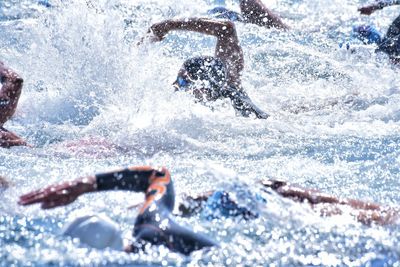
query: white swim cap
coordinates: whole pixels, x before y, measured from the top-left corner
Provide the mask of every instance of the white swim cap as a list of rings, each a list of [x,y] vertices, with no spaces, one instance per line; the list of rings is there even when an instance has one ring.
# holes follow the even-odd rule
[[[79,238],[81,242],[86,244],[94,248],[101,249],[109,248],[122,251],[123,249],[123,242],[120,231],[118,225],[106,216],[102,215],[88,215],[79,217],[64,226],[62,233],[63,235],[70,236],[74,238]]]

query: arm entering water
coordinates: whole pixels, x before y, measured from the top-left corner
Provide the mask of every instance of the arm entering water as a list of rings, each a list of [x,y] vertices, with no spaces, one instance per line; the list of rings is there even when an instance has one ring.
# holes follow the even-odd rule
[[[227,68],[228,72],[227,83],[236,86],[240,86],[241,82],[240,80],[242,71],[244,67],[244,61],[243,52],[239,42],[235,26],[232,22],[215,20],[200,18],[187,18],[189,19],[175,20],[168,20],[154,24],[150,27],[150,31],[154,34],[158,41],[160,41],[171,31],[178,30],[191,31],[214,36],[217,38],[217,42],[215,50],[215,57],[221,59]]]

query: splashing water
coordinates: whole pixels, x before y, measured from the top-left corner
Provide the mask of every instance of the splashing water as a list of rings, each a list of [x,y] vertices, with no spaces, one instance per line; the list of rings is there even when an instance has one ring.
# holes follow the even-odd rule
[[[244,87],[256,104],[272,115],[267,121],[237,117],[226,101],[216,102],[213,110],[195,103],[190,96],[174,92],[171,84],[184,59],[194,55],[213,54],[215,39],[191,33],[172,33],[161,43],[136,45],[152,23],[171,17],[201,16],[211,6],[208,1],[77,1],[19,1],[5,0],[0,3],[0,36],[1,60],[19,72],[26,82],[16,116],[4,126],[25,137],[35,148],[18,147],[0,150],[0,175],[7,176],[11,183],[10,188],[0,192],[0,265],[130,265],[196,265],[359,266],[367,263],[399,266],[399,225],[387,227],[365,227],[348,217],[320,218],[305,205],[295,204],[276,197],[269,201],[259,218],[244,223],[238,219],[221,219],[209,222],[198,216],[177,219],[180,223],[189,225],[216,238],[222,244],[219,249],[195,252],[188,258],[170,252],[165,248],[152,248],[151,253],[136,255],[90,249],[57,234],[63,224],[77,212],[103,212],[120,224],[126,237],[130,237],[136,212],[126,208],[142,200],[142,196],[133,193],[119,192],[85,195],[70,206],[42,212],[39,207],[21,208],[16,203],[18,195],[52,183],[102,171],[118,166],[149,164],[168,166],[174,177],[178,199],[181,193],[199,193],[239,179],[251,184],[263,178],[275,178],[318,189],[337,196],[357,198],[389,205],[400,205],[400,79],[398,68],[391,66],[383,55],[375,55],[373,47],[364,47],[353,53],[338,46],[350,33],[352,25],[373,22],[383,33],[399,12],[395,7],[380,11],[370,17],[360,17],[355,9],[365,1],[313,0],[264,1],[267,5],[281,14],[292,28],[289,32],[263,29],[256,26],[238,24],[237,29],[245,55]],[[225,1],[228,7],[238,9],[237,2]]]

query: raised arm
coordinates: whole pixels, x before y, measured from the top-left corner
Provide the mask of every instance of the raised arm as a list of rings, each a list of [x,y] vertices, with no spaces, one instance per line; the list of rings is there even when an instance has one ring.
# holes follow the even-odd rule
[[[277,14],[275,14],[270,10],[259,0],[240,0],[240,8],[245,22],[250,23],[269,28],[273,27],[275,28],[287,30],[289,28],[281,19]]]
[[[171,31],[177,30],[192,31],[217,37],[217,43],[215,51],[215,56],[223,61],[227,68],[228,72],[227,83],[237,87],[241,84],[240,79],[241,73],[244,67],[244,62],[242,49],[239,42],[235,26],[232,22],[198,18],[188,18],[190,19],[176,20],[168,20],[152,25],[150,31],[154,34],[158,41],[160,41]]]
[[[377,10],[383,9],[385,7],[394,5],[398,5],[400,4],[400,0],[380,0],[373,3],[359,8],[358,10],[361,14],[366,15],[370,15]]]

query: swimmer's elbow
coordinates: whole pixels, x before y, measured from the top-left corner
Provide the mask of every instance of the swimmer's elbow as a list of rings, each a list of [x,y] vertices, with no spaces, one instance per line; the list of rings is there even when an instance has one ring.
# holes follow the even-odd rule
[[[235,24],[231,21],[226,21],[222,22],[222,29],[221,34],[228,35],[228,36],[236,34],[236,29]]]

